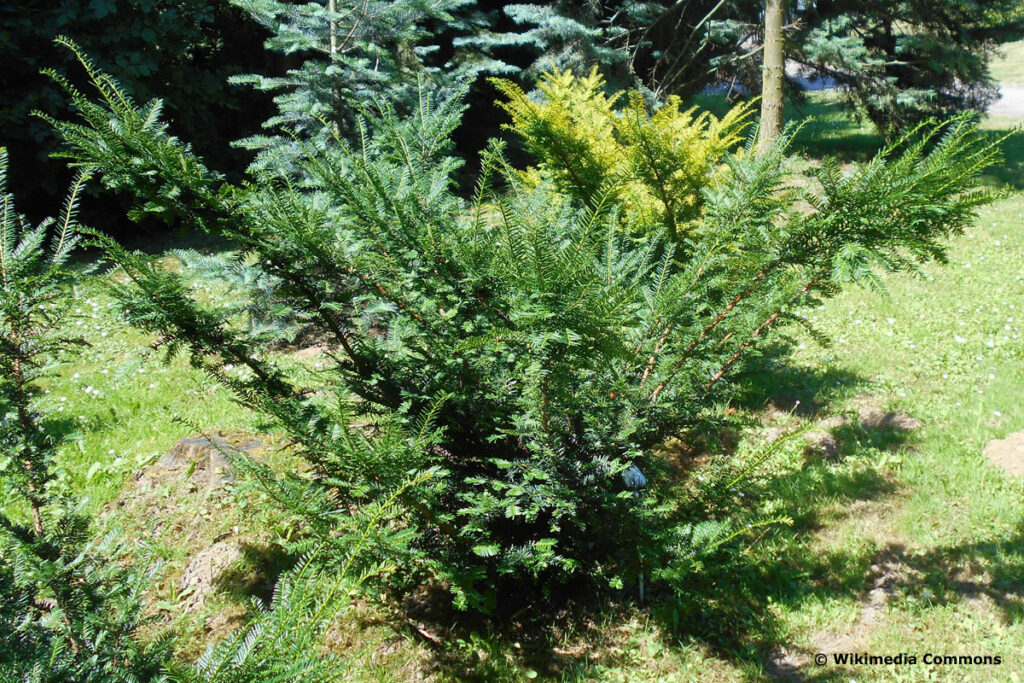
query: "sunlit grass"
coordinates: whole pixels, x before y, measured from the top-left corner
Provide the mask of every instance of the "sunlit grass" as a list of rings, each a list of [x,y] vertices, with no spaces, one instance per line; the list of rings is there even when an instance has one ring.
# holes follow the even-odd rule
[[[990,69],[994,79],[1006,85],[1015,86],[1024,86],[1024,40],[1003,44],[1000,49],[1000,54],[992,60]]]

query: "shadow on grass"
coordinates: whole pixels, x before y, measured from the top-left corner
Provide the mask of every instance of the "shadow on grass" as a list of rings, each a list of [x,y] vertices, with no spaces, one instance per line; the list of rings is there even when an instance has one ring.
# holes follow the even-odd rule
[[[233,597],[237,602],[243,602],[253,597],[258,598],[263,604],[270,605],[275,586],[281,575],[295,566],[296,558],[277,545],[259,545],[246,542],[241,545],[241,559],[229,570],[220,575],[217,580],[217,589]]]
[[[860,119],[842,100],[840,93],[833,91],[818,91],[804,95],[799,103],[787,98],[785,103],[784,120],[788,123],[802,123],[790,151],[814,158],[829,156],[845,161],[863,161],[871,158],[884,144],[884,140],[871,123]],[[727,113],[732,106],[724,94],[701,94],[690,99],[689,103],[720,117]]]
[[[844,162],[861,162],[869,160],[884,146],[885,140],[870,121],[864,120],[843,101],[840,93],[832,91],[816,91],[805,95],[799,103],[786,99],[784,119],[787,123],[802,123],[792,143],[791,151],[812,158],[834,157]],[[982,174],[981,181],[986,184],[1024,190],[1024,134],[1017,134],[1004,141],[1002,147],[1004,162]],[[702,94],[691,99],[690,103],[719,116],[725,115],[732,106],[723,94]],[[983,121],[984,133],[992,139],[1001,137],[1024,122],[1007,117],[991,117]]]
[[[980,610],[990,609],[997,610],[1002,621],[1008,624],[1024,621],[1024,520],[1020,520],[1014,532],[977,542],[939,547],[926,554],[908,554],[900,545],[887,548],[886,553],[897,563],[907,568],[896,588],[901,595],[914,597],[931,606],[944,606],[969,601],[973,609]]]
[[[983,183],[1000,187],[1009,187],[1015,189],[1024,189],[1024,133],[1019,132],[1002,141],[1003,162],[987,170],[981,177]],[[993,140],[1003,137],[1012,130],[1013,123],[1009,122],[1002,126],[1002,121],[992,120],[992,124],[999,127],[982,131]]]
[[[743,370],[733,380],[734,388],[731,404],[746,411],[755,412],[773,406],[781,410],[803,416],[816,415],[838,398],[844,397],[867,385],[867,380],[846,369],[832,366],[823,368],[797,365],[790,360],[790,350],[785,344],[778,344],[768,349],[764,355],[752,359],[745,364]]]

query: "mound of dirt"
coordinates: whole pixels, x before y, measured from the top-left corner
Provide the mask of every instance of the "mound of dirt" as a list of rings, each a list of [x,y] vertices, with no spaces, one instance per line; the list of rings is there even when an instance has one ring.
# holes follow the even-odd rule
[[[805,457],[814,457],[835,460],[839,454],[841,445],[834,432],[848,425],[850,420],[844,415],[834,415],[820,421],[814,430],[807,433],[804,437],[806,443],[804,453]]]
[[[990,441],[985,447],[983,453],[988,460],[1011,476],[1024,476],[1024,432],[1017,432],[1002,439]]]
[[[237,541],[225,540],[214,544],[194,555],[185,568],[179,582],[179,594],[184,598],[186,611],[192,611],[203,607],[207,599],[217,588],[218,582],[225,573],[230,568],[243,557],[242,547]]]
[[[166,565],[166,573],[161,581],[177,586],[185,612],[200,610],[217,587],[223,574],[239,563],[247,546],[259,546],[259,531],[249,527],[242,495],[235,490],[235,475],[231,463],[232,455],[246,453],[259,459],[264,442],[248,435],[228,436],[210,436],[194,435],[180,439],[157,461],[136,473],[119,497],[105,508],[103,516],[116,515],[120,518],[117,524],[144,539],[156,542],[174,550],[175,559]]]
[[[840,445],[837,439],[831,433],[820,431],[815,431],[806,433],[804,438],[806,443],[804,451],[805,457],[823,458],[829,460],[833,460],[838,457],[840,450]]]

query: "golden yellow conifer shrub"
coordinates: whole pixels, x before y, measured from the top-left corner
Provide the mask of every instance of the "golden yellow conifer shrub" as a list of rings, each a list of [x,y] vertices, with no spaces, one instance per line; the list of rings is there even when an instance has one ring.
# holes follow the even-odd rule
[[[681,99],[673,96],[652,114],[640,92],[605,93],[603,78],[596,68],[584,77],[557,71],[544,74],[537,86],[544,99],[535,102],[516,84],[499,78],[492,81],[505,98],[497,103],[512,117],[506,128],[517,134],[538,165],[521,173],[524,180],[535,184],[547,179],[572,198],[590,205],[601,193],[611,192],[622,205],[624,223],[642,234],[663,225],[675,240],[682,238],[703,213],[702,189],[715,183],[725,154],[740,144],[753,112],[749,103],[739,104],[721,119],[694,106],[684,110]]]

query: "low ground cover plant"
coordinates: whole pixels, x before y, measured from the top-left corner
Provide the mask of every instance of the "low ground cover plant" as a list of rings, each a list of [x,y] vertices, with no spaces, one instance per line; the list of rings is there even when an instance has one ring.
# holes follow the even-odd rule
[[[400,541],[376,547],[396,568],[388,582],[398,591],[435,579],[447,588],[459,606],[488,609],[505,586],[552,586],[579,578],[632,586],[643,572],[684,592],[687,574],[701,566],[701,557],[751,521],[730,519],[727,501],[742,482],[742,471],[678,485],[654,449],[667,438],[699,429],[730,389],[730,378],[762,343],[800,319],[790,311],[885,270],[912,270],[923,260],[943,258],[945,239],[963,229],[992,192],[972,189],[979,172],[997,159],[999,147],[964,118],[921,125],[862,165],[846,168],[828,162],[813,175],[820,191],[801,189],[789,181],[785,135],[763,156],[747,148],[715,153],[714,173],[680,192],[701,199],[683,234],[669,228],[667,214],[635,231],[633,222],[650,219],[623,203],[621,186],[644,180],[643,157],[584,194],[542,174],[525,182],[496,140],[482,153],[480,181],[468,200],[456,194],[450,136],[464,107],[458,97],[435,100],[424,92],[413,115],[399,116],[384,103],[366,112],[357,142],[303,148],[299,174],[260,170],[247,185],[229,185],[166,131],[157,102],[139,107],[83,57],[100,97],[94,101],[62,80],[81,117],[78,122],[52,121],[67,142],[72,164],[96,173],[108,187],[135,195],[136,211],[227,237],[279,282],[279,293],[329,340],[331,363],[311,380],[283,372],[261,353],[259,341],[195,300],[181,278],[96,232],[91,238],[128,278],[114,288],[129,323],[157,333],[169,353],[181,352],[285,430],[314,470],[312,479],[295,480],[286,499],[317,538],[334,539],[344,513],[372,506],[418,473],[431,472],[428,485],[406,487],[399,501],[408,511]],[[643,118],[639,130],[654,130],[656,118],[633,101],[624,117]],[[227,364],[249,368],[245,375],[224,373]]]

